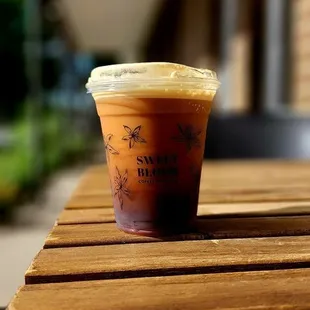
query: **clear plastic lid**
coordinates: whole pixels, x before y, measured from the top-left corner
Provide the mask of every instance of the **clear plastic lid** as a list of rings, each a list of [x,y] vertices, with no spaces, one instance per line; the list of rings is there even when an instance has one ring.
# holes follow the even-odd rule
[[[116,93],[123,93],[152,90],[168,90],[179,89],[196,91],[198,90],[216,92],[220,84],[218,80],[215,72],[207,69],[200,69],[174,63],[156,62],[148,63],[132,63],[113,65],[98,67],[93,69],[86,85],[88,93],[103,93],[107,94]]]

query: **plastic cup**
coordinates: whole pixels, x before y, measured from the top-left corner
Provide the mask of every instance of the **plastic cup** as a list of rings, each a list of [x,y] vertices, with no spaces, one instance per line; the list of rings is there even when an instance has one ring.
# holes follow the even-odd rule
[[[155,236],[188,232],[194,227],[197,213],[200,180],[208,119],[212,101],[219,84],[215,72],[169,63],[136,63],[99,67],[93,70],[86,86],[94,98],[101,124],[111,185],[116,223],[119,229],[129,233]]]

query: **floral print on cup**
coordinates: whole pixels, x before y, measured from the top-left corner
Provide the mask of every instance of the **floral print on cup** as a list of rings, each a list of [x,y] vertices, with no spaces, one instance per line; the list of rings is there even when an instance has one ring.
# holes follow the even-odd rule
[[[195,129],[192,125],[182,125],[178,124],[177,126],[179,131],[179,134],[171,139],[179,143],[183,143],[185,145],[188,152],[192,150],[194,148],[199,148],[201,147],[201,143],[200,138],[202,131],[200,130]]]
[[[113,134],[106,134],[108,135],[103,135],[104,142],[104,146],[106,151],[107,160],[109,163],[109,160],[110,154],[117,155],[119,155],[119,151],[116,150],[110,143],[110,141],[113,136]]]
[[[116,167],[116,174],[114,178],[114,197],[116,197],[118,199],[121,209],[123,209],[124,200],[124,196],[130,197],[130,192],[128,188],[127,189],[128,173],[127,168],[123,174],[119,171],[118,167]]]
[[[146,143],[146,140],[140,136],[140,131],[142,126],[140,125],[133,129],[132,130],[129,126],[123,125],[124,128],[127,133],[127,135],[123,136],[122,140],[130,141],[129,142],[129,149],[133,148],[136,143]]]

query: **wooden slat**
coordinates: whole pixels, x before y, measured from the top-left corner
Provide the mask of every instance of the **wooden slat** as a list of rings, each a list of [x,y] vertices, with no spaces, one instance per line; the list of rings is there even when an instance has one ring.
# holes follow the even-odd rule
[[[73,197],[75,195],[81,195],[98,194],[107,193],[105,192],[110,191],[110,185],[109,178],[107,174],[103,174],[99,177],[95,176],[90,176],[82,182],[79,183],[79,184],[73,193]]]
[[[294,215],[310,215],[310,202],[306,201],[307,202],[282,202],[260,203],[230,203],[224,204],[200,204],[198,208],[198,215],[206,217],[233,217],[268,216],[275,215],[279,216]],[[65,209],[60,215],[57,222],[58,225],[75,224],[108,223],[114,222],[114,213],[113,208],[96,208],[88,209]]]
[[[241,238],[264,237],[289,236],[295,236],[310,235],[310,216],[288,216],[286,217],[267,217],[245,218],[227,218],[204,220],[200,220],[198,224],[200,232],[212,238]]]
[[[92,209],[80,209],[74,210],[66,209],[60,214],[58,219],[57,222],[58,225],[79,224],[103,223],[110,223],[115,221],[114,212],[113,208],[96,208]]]
[[[292,187],[299,188],[304,188],[309,186],[310,174],[310,162],[295,161],[254,161],[246,162],[234,161],[224,162],[208,162],[204,164],[203,169],[201,187],[202,191],[206,189],[229,189],[245,189],[249,190],[275,188],[288,188]],[[109,183],[106,166],[99,166],[88,171],[85,175],[74,194],[82,195],[95,194],[101,194],[109,189]],[[97,171],[95,174],[93,171]]]
[[[67,203],[65,207],[67,209],[78,209],[99,208],[106,208],[104,207],[111,208],[113,205],[111,195],[111,193],[109,193],[105,195],[98,195],[78,196],[73,196]]]
[[[210,162],[204,164],[201,182],[200,203],[226,203],[249,202],[263,202],[305,201],[310,200],[310,162],[304,162],[261,161],[244,162],[235,161],[237,162]],[[68,209],[76,209],[110,207],[112,206],[112,200],[110,190],[110,183],[108,177],[106,166],[97,166],[87,171],[66,207]]]
[[[23,286],[14,298],[8,310],[31,310],[38,309],[42,310],[71,309],[83,310],[88,309],[115,309],[119,310],[142,309],[188,309],[192,310],[213,309],[310,309],[310,269],[296,269],[294,270],[268,271],[215,274],[195,275],[160,277],[130,279],[63,283],[34,285]]]
[[[199,203],[226,203],[249,202],[263,202],[298,201],[310,201],[310,186],[308,187],[301,188],[291,187],[290,189],[284,188],[271,188],[267,190],[261,189],[250,190],[242,189],[219,190],[214,191],[208,190],[200,192]]]
[[[230,203],[253,202],[274,202],[297,201],[310,201],[310,187],[298,188],[291,187],[290,189],[284,188],[276,188],[265,190],[261,189],[251,190],[241,189],[219,190],[221,189],[213,190],[205,190],[200,192],[199,202],[200,204],[209,203]],[[86,209],[93,208],[110,207],[113,205],[111,195],[110,193],[105,195],[101,195],[75,196],[70,199],[66,206],[66,209]]]
[[[310,162],[304,162],[261,161],[242,162],[237,161],[235,162],[209,162],[204,164],[201,183],[200,203],[222,203],[245,202],[276,201],[297,201],[310,200]],[[112,201],[110,191],[110,184],[108,176],[107,167],[103,165],[91,168],[86,172],[77,188],[74,192],[72,197],[65,207],[68,209],[76,209],[102,207],[108,207],[112,206]]]
[[[258,238],[245,239],[188,241],[176,242],[156,243],[144,243],[83,247],[48,249],[43,249],[36,257],[26,273],[25,278],[27,284],[50,282],[60,282],[114,278],[138,277],[147,276],[159,276],[177,274],[205,273],[254,270],[283,269],[299,267],[310,267],[310,237],[304,236],[302,237]]]
[[[231,160],[209,161],[205,161],[203,164],[203,169],[206,169],[211,172],[215,171],[219,173],[225,174],[229,176],[234,176],[234,172],[256,172],[261,174],[271,172],[270,176],[273,177],[274,175],[281,174],[285,169],[284,174],[287,172],[294,174],[294,171],[301,171],[304,173],[301,175],[309,175],[309,171],[305,171],[305,168],[309,169],[310,162],[301,160],[274,160]],[[100,165],[94,165],[87,169],[84,174],[81,180],[83,181],[88,177],[94,175],[98,177],[108,173],[107,166],[102,164]],[[252,173],[251,176],[256,177]]]
[[[308,185],[303,182],[310,179],[310,162],[294,162],[264,161],[255,161],[251,162],[208,162],[203,165],[202,183],[207,182],[208,187],[226,186],[229,188],[236,188],[240,183],[245,186],[250,188],[255,185],[259,185],[264,188],[268,188],[270,186],[280,186],[284,185],[289,186],[293,186]],[[93,190],[104,191],[109,188],[109,184],[108,175],[106,170],[106,166],[100,166],[102,170],[102,173],[96,174],[86,172],[77,189],[89,189],[93,194]],[[88,194],[86,191],[84,194]]]
[[[276,187],[265,189],[261,188],[251,189],[242,188],[242,184],[239,188],[234,188],[228,189],[219,187],[216,189],[206,189],[200,191],[199,203],[229,203],[252,202],[274,202],[297,201],[310,201],[310,179],[305,187],[284,187],[282,188]],[[66,205],[66,209],[74,209],[93,208],[110,207],[113,205],[112,198],[110,193],[105,194],[96,192],[98,194],[94,195],[73,196]]]
[[[93,166],[85,171],[77,187],[73,193],[73,196],[78,195],[84,195],[93,194],[100,193],[98,194],[109,192],[110,187],[110,183],[108,175],[108,170],[106,165],[96,165],[98,166]]]
[[[305,181],[309,181],[310,175],[310,163],[308,162],[297,161],[293,162],[287,161],[257,161],[243,162],[235,161],[224,162],[218,161],[220,162],[208,162],[204,164],[202,176],[202,183],[206,182],[217,187],[219,185],[234,188],[239,185],[246,186],[251,186],[256,185],[258,189],[262,187],[264,188],[278,186],[289,185],[293,186],[308,185]]]
[[[263,216],[274,216],[297,215],[310,215],[310,201],[294,201],[290,202],[269,202],[249,203],[245,203],[207,204],[200,204],[198,210],[198,215],[202,216],[217,217],[236,217]]]
[[[104,245],[113,244],[137,243],[171,241],[186,240],[199,240],[207,238],[207,234],[199,233],[184,234],[162,238],[148,237],[124,233],[118,229],[114,223],[106,223],[104,224],[91,224],[59,225],[54,227],[45,241],[44,248],[56,248],[80,246]]]
[[[258,237],[281,236],[293,236],[310,235],[310,216],[288,216],[284,217],[266,217],[244,218],[199,219],[197,226],[197,232],[193,233],[173,236],[162,238],[155,238],[132,235],[119,231],[114,223],[96,224],[90,224],[60,225],[54,227],[45,242],[44,248],[81,246],[131,243],[146,242],[156,242],[176,240],[198,240],[214,238],[247,238]]]

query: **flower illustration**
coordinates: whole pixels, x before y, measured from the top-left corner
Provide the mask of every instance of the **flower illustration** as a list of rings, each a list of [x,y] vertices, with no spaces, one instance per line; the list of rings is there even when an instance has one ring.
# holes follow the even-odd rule
[[[111,146],[110,141],[113,135],[112,134],[105,135],[103,135],[104,142],[104,146],[106,151],[107,162],[109,163],[110,158],[110,154],[117,155],[119,155],[119,152]]]
[[[123,209],[123,195],[128,196],[130,195],[130,191],[129,190],[126,186],[126,184],[128,180],[128,173],[127,169],[126,169],[124,174],[122,175],[117,167],[116,168],[116,175],[114,178],[114,195],[119,201],[121,209]]]
[[[111,134],[107,134],[109,135],[104,136],[104,144],[106,151],[109,155],[109,153],[116,155],[120,154],[119,153],[116,149],[113,149],[115,148],[111,146],[110,141],[113,135]]]
[[[124,128],[128,134],[121,139],[124,140],[129,140],[129,148],[132,149],[136,142],[141,143],[146,143],[146,140],[140,136],[141,125],[136,127],[133,131],[129,126],[123,125]]]
[[[199,135],[200,136],[202,131],[200,130],[195,130],[192,125],[187,125],[182,127],[182,125],[178,124],[179,134],[179,135],[172,138],[174,141],[185,144],[188,151],[190,151],[193,147],[197,148],[201,148],[201,143],[199,139]]]

